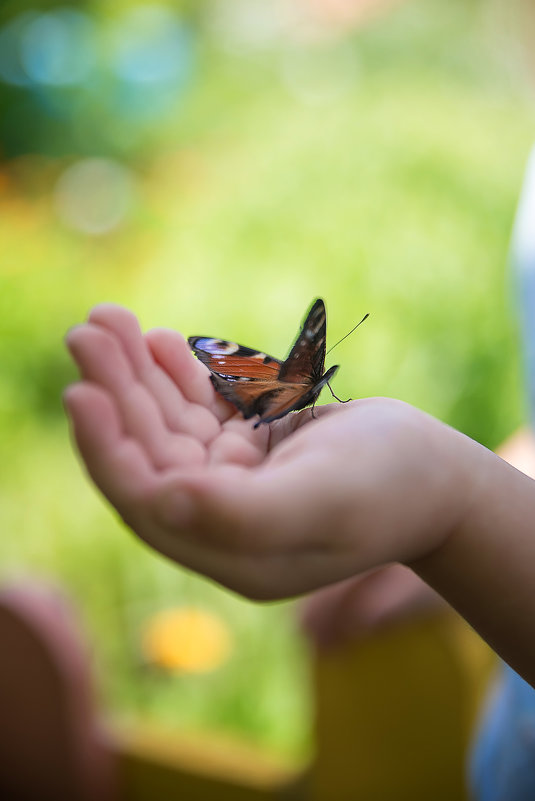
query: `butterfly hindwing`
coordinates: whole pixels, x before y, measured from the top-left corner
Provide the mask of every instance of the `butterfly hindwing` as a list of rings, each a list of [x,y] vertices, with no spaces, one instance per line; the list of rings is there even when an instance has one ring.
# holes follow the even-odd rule
[[[188,343],[199,359],[213,372],[225,377],[236,378],[240,377],[255,378],[266,380],[273,380],[277,378],[281,367],[280,361],[262,352],[229,341],[207,337],[189,337]]]
[[[332,377],[338,368],[338,366],[334,366],[329,370],[317,384],[310,383],[306,385],[294,383],[280,382],[281,388],[280,392],[276,395],[272,396],[270,400],[269,408],[264,411],[261,417],[260,423],[268,423],[283,417],[291,411],[297,411],[315,403],[323,387]],[[258,422],[255,427],[259,425]]]
[[[263,411],[268,405],[273,392],[271,383],[255,379],[232,379],[224,378],[217,373],[212,373],[210,378],[214,387],[221,396],[232,403],[242,414],[246,420],[258,413],[261,417]]]

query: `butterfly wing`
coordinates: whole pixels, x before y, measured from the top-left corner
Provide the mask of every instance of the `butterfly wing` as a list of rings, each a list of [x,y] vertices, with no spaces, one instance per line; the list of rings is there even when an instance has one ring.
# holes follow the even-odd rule
[[[302,409],[316,401],[323,387],[333,376],[339,367],[334,365],[324,374],[326,346],[326,313],[323,299],[317,299],[310,308],[297,338],[287,358],[282,364],[279,374],[279,382],[289,390],[273,400],[268,416],[263,417],[262,422],[268,422],[283,416],[289,412]]]
[[[313,303],[287,359],[282,362],[262,352],[229,341],[205,337],[190,337],[188,341],[196,356],[210,369],[212,382],[216,390],[227,400],[237,407],[246,419],[259,414],[260,420],[255,426],[281,418],[291,411],[302,409],[316,400],[323,386],[334,374],[339,367],[333,367],[323,375],[326,346],[326,313],[323,301],[319,299]]]
[[[261,423],[267,423],[284,416],[295,408],[303,408],[297,405],[302,395],[302,386],[294,384],[282,384],[277,381],[265,382],[255,379],[242,383],[241,379],[236,382],[212,373],[211,378],[214,387],[224,398],[232,403],[242,414],[245,420],[258,415],[260,419],[255,425],[256,428]]]
[[[287,358],[282,365],[279,377],[281,381],[301,383],[305,386],[312,386],[322,379],[324,368],[326,345],[326,313],[323,299],[317,299],[310,309],[297,338]]]
[[[260,421],[254,426],[256,427],[261,423],[268,423],[283,417],[290,412],[303,409],[316,401],[324,385],[331,379],[338,369],[338,365],[334,365],[324,374],[318,382],[305,384],[301,383],[289,383],[280,381],[276,390],[272,391],[267,406],[262,412]]]
[[[211,371],[211,380],[216,390],[227,400],[234,404],[246,419],[262,413],[269,405],[271,394],[276,388],[281,365],[280,361],[262,352],[229,341],[206,337],[189,337],[188,342],[195,354]]]

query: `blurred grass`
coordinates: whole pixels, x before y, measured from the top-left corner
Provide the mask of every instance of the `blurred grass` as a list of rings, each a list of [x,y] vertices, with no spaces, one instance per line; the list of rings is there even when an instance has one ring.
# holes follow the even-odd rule
[[[110,299],[135,309],[145,327],[163,325],[233,339],[283,357],[311,300],[320,295],[328,304],[330,342],[342,337],[366,311],[371,319],[335,352],[341,367],[334,390],[342,396],[389,395],[409,400],[493,448],[521,421],[523,410],[513,310],[510,306],[506,269],[508,242],[523,170],[533,134],[534,107],[497,20],[483,3],[420,1],[404,5],[321,54],[328,61],[350,53],[354,69],[330,95],[315,104],[287,78],[296,74],[296,53],[281,47],[259,52],[228,52],[206,34],[201,43],[198,80],[180,114],[131,165],[139,181],[134,211],[120,230],[92,239],[63,227],[56,217],[51,188],[68,160],[24,156],[4,166],[0,213],[2,291],[0,295],[0,432],[3,444],[0,554],[6,576],[25,570],[57,578],[77,601],[95,644],[95,661],[111,711],[180,728],[211,727],[236,732],[288,756],[303,755],[309,747],[310,712],[305,649],[287,605],[255,607],[160,559],[126,533],[75,466],[60,403],[61,387],[75,376],[60,343],[65,329],[83,318],[94,303]],[[234,633],[236,646],[231,662],[212,675],[170,678],[144,668],[137,649],[140,624],[151,612],[178,602],[216,608]],[[297,65],[306,83],[314,52]]]

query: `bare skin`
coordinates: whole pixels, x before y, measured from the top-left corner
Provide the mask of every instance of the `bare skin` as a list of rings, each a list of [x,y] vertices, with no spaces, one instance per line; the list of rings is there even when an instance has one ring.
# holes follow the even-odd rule
[[[445,600],[410,569],[400,564],[392,564],[321,589],[307,596],[301,605],[300,619],[303,629],[319,648],[335,648],[349,641],[355,641],[376,630],[396,624],[407,619],[433,614],[445,606]],[[497,452],[501,458],[530,477],[535,479],[535,436],[527,427],[517,431],[502,444]]]
[[[118,306],[102,305],[92,310],[88,322],[70,331],[66,341],[83,379],[66,390],[65,401],[79,451],[93,480],[135,533],[164,555],[250,598],[263,600],[287,597],[317,589],[392,562],[410,566],[468,619],[503,657],[535,683],[535,483],[478,444],[413,407],[392,399],[378,398],[316,408],[316,421],[308,409],[256,430],[214,393],[206,367],[194,359],[185,340],[176,332],[156,328],[143,336],[134,315]]]
[[[354,642],[373,632],[395,625],[406,620],[431,615],[447,606],[445,601],[410,569],[400,564],[392,564],[320,589],[308,596],[302,601],[299,617],[302,628],[319,649],[337,648],[348,642]]]

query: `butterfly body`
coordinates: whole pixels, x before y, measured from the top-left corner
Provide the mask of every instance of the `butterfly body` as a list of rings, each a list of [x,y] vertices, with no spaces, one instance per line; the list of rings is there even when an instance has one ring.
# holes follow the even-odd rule
[[[330,380],[338,369],[337,365],[324,372],[326,345],[326,313],[323,301],[319,298],[311,307],[299,334],[286,360],[281,361],[262,352],[229,341],[207,337],[191,336],[188,341],[197,358],[207,366],[211,373],[210,377],[216,391],[233,404],[242,414],[246,420],[258,414],[259,419],[255,426],[273,421],[316,402],[321,390]]]

